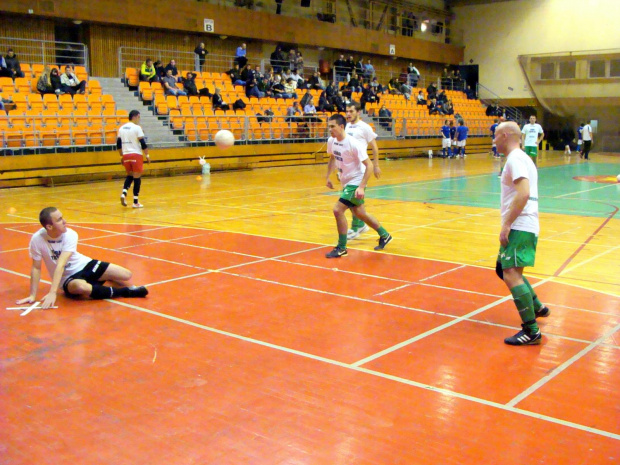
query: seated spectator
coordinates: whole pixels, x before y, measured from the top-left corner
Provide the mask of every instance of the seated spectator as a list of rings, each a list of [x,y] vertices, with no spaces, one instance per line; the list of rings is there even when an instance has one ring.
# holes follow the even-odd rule
[[[13,79],[19,78],[23,78],[24,74],[21,70],[20,63],[12,48],[8,48],[7,54],[4,58],[5,64],[9,75],[7,76]]]
[[[410,100],[412,92],[412,88],[408,86],[409,85],[403,83],[402,85],[401,83],[400,89],[401,93],[402,93],[406,100]]]
[[[271,88],[273,93],[274,98],[292,98],[292,95],[286,93],[284,85],[282,83],[281,77],[278,73],[275,76],[274,82]]]
[[[444,105],[443,107],[444,111],[444,114],[448,115],[452,115],[454,114],[454,110],[451,99],[450,101],[449,99]]]
[[[447,94],[446,96],[445,90],[442,89],[437,96],[436,99],[438,103],[443,103],[447,101]]]
[[[369,58],[364,66],[364,72],[363,74],[365,79],[370,80],[374,77],[375,71],[370,59]]]
[[[85,94],[86,81],[80,81],[74,73],[73,66],[69,65],[65,65],[65,73],[62,74],[61,79],[61,86],[62,92],[67,93],[73,95],[77,93],[81,94]]]
[[[334,97],[333,102],[335,109],[335,111],[343,113],[346,112],[346,106],[347,102],[349,102],[343,94],[342,92],[338,92],[338,94]]]
[[[302,112],[297,101],[293,101],[292,106],[291,106],[287,109],[285,121],[290,123],[291,122],[295,122],[302,116]]]
[[[228,104],[223,99],[221,95],[221,91],[220,88],[216,87],[212,98],[212,105],[214,110],[220,109],[226,111],[230,108]]]
[[[246,85],[245,81],[241,79],[241,74],[238,63],[234,63],[233,68],[226,72],[226,74],[230,76],[233,86],[244,86]]]
[[[347,82],[343,82],[340,88],[340,89],[339,93],[343,96],[349,99],[351,99],[352,93],[352,88],[350,87],[349,86]]]
[[[334,82],[329,82],[325,90],[327,99],[331,103],[333,103],[332,100],[337,94],[337,88]]]
[[[392,125],[392,112],[388,109],[387,109],[385,104],[383,104],[379,111],[379,119],[380,125],[384,127],[388,130],[391,131]]]
[[[4,112],[4,113],[8,114],[8,113],[5,108],[4,101],[1,94],[0,95],[0,111]]]
[[[427,106],[429,113],[429,115],[438,114],[437,104],[436,103],[436,99],[431,99],[428,104]]]
[[[467,86],[465,93],[468,99],[476,99],[476,96],[474,90],[471,89],[471,86]]]
[[[335,108],[334,107],[333,103],[328,99],[326,91],[324,91],[320,94],[319,98],[318,111],[321,112],[333,112]]]
[[[426,105],[426,99],[424,99],[423,91],[419,91],[417,97],[416,105]]]
[[[51,69],[50,74],[50,82],[55,93],[58,94],[64,94],[63,87],[59,71],[59,70],[55,67]]]
[[[293,98],[297,99],[296,86],[293,82],[293,79],[289,77],[283,85],[284,85],[285,93],[286,94],[290,95],[290,97],[284,97],[287,98]]]
[[[179,82],[181,81],[181,77],[179,75],[178,70],[176,66],[176,61],[174,60],[170,60],[169,64],[164,68],[164,76],[166,76],[167,78],[168,72],[168,71],[172,71],[171,76],[172,76]]]
[[[195,96],[199,95],[195,80],[196,74],[190,72],[186,72],[186,78],[183,79],[183,84],[184,90],[188,96]]]
[[[245,91],[247,98],[254,97],[259,98],[259,99],[264,97],[265,93],[259,90],[256,79],[256,75],[253,70],[252,72],[248,73],[248,77],[246,82]]]
[[[12,77],[12,74],[8,68],[5,60],[4,57],[0,56],[0,77]]]
[[[431,100],[437,97],[437,88],[435,84],[433,83],[432,83],[428,86],[427,91],[427,100]]]
[[[158,81],[158,76],[157,78],[156,70],[153,64],[153,62],[149,57],[141,66],[139,77],[139,81],[149,82],[153,82]]]
[[[157,78],[160,82],[165,75],[166,74],[165,69],[161,61],[159,60],[158,60],[154,62],[154,66]]]
[[[382,94],[385,90],[383,86],[378,82],[378,78],[376,77],[374,77],[371,82],[370,85],[374,90],[377,95],[380,94]]]
[[[302,76],[298,74],[298,70],[297,69],[293,69],[293,70],[290,77],[292,78],[295,83],[296,81],[297,88],[304,88],[305,81],[303,77]]]
[[[197,60],[197,65],[196,70],[202,72],[204,67],[205,59],[206,61],[206,56],[209,52],[205,49],[205,44],[201,42],[195,49],[194,52],[196,56]]]
[[[400,84],[395,76],[388,83],[388,91],[390,94],[399,95],[401,94],[400,88]]]
[[[285,82],[291,77],[291,73],[289,68],[285,66],[281,73],[282,78],[283,82]]]
[[[50,67],[46,64],[43,71],[37,82],[37,91],[42,94],[54,94],[55,90],[51,82],[50,77]],[[60,79],[58,76],[58,72],[56,69],[56,75],[58,78],[58,83],[60,83]]]
[[[164,88],[165,95],[180,96],[185,96],[188,94],[177,87],[177,79],[174,77],[172,69],[167,69],[166,75],[162,80],[162,84]]]
[[[285,67],[287,62],[285,58],[280,45],[277,45],[275,50],[272,53],[270,57],[270,63],[272,67],[275,75],[281,73],[283,68]]]
[[[361,96],[360,100],[360,104],[362,111],[366,111],[366,103],[372,103],[379,102],[379,98],[375,92],[374,88],[369,85],[371,84],[366,84]]]
[[[354,71],[352,74],[351,78],[348,83],[347,86],[351,91],[352,92],[360,92],[362,91],[362,87],[360,81],[359,81],[357,73]],[[350,98],[350,93],[349,96]]]
[[[409,81],[409,85],[414,88],[416,87],[420,77],[420,73],[417,69],[413,64],[411,61],[408,67],[407,66],[407,70]]]
[[[310,89],[320,90],[324,90],[325,86],[321,79],[319,74],[318,72],[314,72],[312,76],[310,77],[308,81],[308,85]]]
[[[312,115],[317,113],[316,108],[313,103],[311,99],[304,107],[304,114],[307,115]]]
[[[247,52],[247,47],[245,43],[242,43],[236,50],[236,52],[234,62],[238,64],[240,68],[242,68],[246,65],[248,60],[247,60],[246,56]]]

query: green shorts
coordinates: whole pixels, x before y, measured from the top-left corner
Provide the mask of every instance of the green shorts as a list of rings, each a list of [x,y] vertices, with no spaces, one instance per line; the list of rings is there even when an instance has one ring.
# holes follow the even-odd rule
[[[518,267],[534,266],[537,242],[538,238],[534,233],[516,230],[511,230],[508,237],[509,241],[507,247],[500,246],[498,257],[498,261],[501,263],[502,269],[506,269]]]
[[[536,146],[525,146],[524,148],[524,152],[528,155],[533,158],[536,158],[538,153],[538,147]]]
[[[364,204],[364,199],[358,199],[355,197],[355,193],[358,186],[350,185],[346,185],[343,189],[339,201],[351,208],[357,206]]]

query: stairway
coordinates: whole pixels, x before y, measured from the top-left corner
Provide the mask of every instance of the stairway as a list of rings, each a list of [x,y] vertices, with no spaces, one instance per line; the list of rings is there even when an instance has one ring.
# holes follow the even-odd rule
[[[128,111],[137,110],[141,112],[141,120],[140,125],[142,128],[147,142],[150,147],[160,147],[181,146],[185,145],[164,123],[148,109],[138,97],[136,91],[131,91],[123,84],[119,78],[93,78],[100,82],[103,93],[113,95],[116,104],[116,108]]]
[[[394,139],[395,137],[392,132],[388,130],[384,127],[379,124],[378,119],[372,117],[365,113],[360,114],[362,120],[368,124],[373,123],[375,132],[377,135],[377,139],[381,140],[382,139]],[[394,120],[392,125],[394,127]]]

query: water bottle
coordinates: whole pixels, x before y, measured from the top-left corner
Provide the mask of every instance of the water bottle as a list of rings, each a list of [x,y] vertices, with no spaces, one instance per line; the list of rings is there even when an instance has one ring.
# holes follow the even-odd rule
[[[206,163],[202,165],[202,174],[205,175],[209,175],[210,173],[210,164],[208,163]]]

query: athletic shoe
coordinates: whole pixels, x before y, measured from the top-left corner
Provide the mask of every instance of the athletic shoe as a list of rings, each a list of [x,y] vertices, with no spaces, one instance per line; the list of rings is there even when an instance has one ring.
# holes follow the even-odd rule
[[[541,334],[540,330],[534,333],[524,324],[521,325],[523,329],[513,336],[505,339],[504,342],[509,345],[517,346],[530,345],[537,345],[541,343]]]
[[[148,289],[144,286],[131,286],[127,289],[129,289],[129,293],[128,297],[144,297],[148,295]]]
[[[357,238],[362,234],[366,232],[370,229],[368,225],[364,224],[361,228],[357,229],[358,230],[349,229],[347,233],[347,239],[349,240],[353,240]]]
[[[535,316],[536,318],[543,317],[547,317],[550,315],[550,311],[548,307],[544,306],[540,309],[535,311]]]
[[[326,258],[339,258],[346,255],[348,253],[346,248],[336,247],[332,250],[332,251],[326,254]]]
[[[392,238],[392,237],[389,233],[387,236],[379,238],[379,245],[374,248],[374,250],[383,250],[388,243],[391,242]]]
[[[125,195],[121,195],[120,199],[122,206],[127,207],[127,204]]]
[[[142,204],[138,203],[134,203],[133,206],[133,208],[143,208],[144,206]]]

